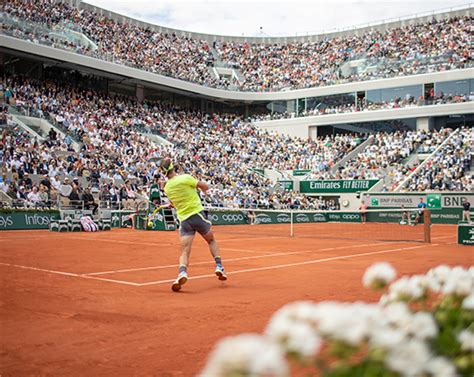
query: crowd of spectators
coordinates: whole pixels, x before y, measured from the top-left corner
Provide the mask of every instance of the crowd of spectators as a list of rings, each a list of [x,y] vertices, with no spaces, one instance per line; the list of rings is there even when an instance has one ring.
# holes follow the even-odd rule
[[[268,168],[280,170],[307,169],[316,163],[331,166],[343,155],[362,141],[357,135],[340,135],[310,140],[270,134],[242,121],[234,115],[211,115],[159,103],[140,103],[124,96],[112,96],[89,89],[80,89],[63,82],[41,81],[16,76],[5,78],[0,85],[7,104],[18,111],[45,118],[56,124],[80,141],[81,150],[74,150],[69,136],[52,132],[42,145],[29,149],[32,156],[45,163],[45,169],[34,173],[84,178],[96,187],[99,181],[107,181],[106,186],[100,186],[101,198],[124,199],[123,195],[117,196],[118,187],[113,187],[113,182],[133,181],[144,193],[157,172],[156,160],[170,154],[182,169],[210,182],[215,187],[210,196],[219,206],[231,199],[234,206],[267,206],[292,205],[292,194],[278,189],[271,189],[271,183],[251,168]],[[164,144],[154,143],[139,130],[159,132],[170,143]],[[22,152],[5,154],[8,167],[21,164]],[[26,146],[16,145],[17,150]]]
[[[119,22],[84,8],[53,0],[28,1],[24,0],[8,0],[1,3],[0,11],[11,21],[2,23],[2,33],[31,41],[90,55],[97,58],[212,87],[254,91],[277,91],[290,88],[304,88],[372,79],[424,73],[470,67],[472,63],[469,28],[471,17],[443,18],[386,30],[371,30],[359,35],[355,34],[322,39],[312,42],[295,42],[283,44],[216,42],[210,47],[209,42],[175,34],[155,31],[149,27],[145,28],[126,21]],[[232,82],[221,78],[211,69],[217,59],[240,71],[244,80]],[[67,37],[68,28],[79,30],[91,40],[96,47],[77,39]],[[360,68],[356,73],[343,68],[346,62],[364,59],[367,69]]]
[[[448,140],[436,154],[432,159],[431,159],[410,177],[404,186],[407,191],[426,191],[430,190],[439,191],[465,191],[472,192],[474,188],[472,178],[467,173],[470,171],[472,158],[472,149],[474,141],[474,129],[469,127],[461,129]]]
[[[274,91],[290,88],[304,88],[316,86],[330,85],[347,82],[416,74],[460,68],[472,65],[469,30],[470,17],[435,20],[383,31],[372,30],[359,35],[354,34],[338,37],[324,38],[316,42],[305,42],[282,44],[256,44],[229,42],[220,42],[217,48],[221,59],[228,62],[244,74],[245,81],[242,85],[242,90],[261,91]],[[341,67],[349,60],[367,58],[366,64],[372,67],[359,73],[343,74]]]
[[[430,132],[401,131],[393,133],[376,133],[371,143],[339,169],[335,169],[336,163],[360,144],[366,136],[353,134],[319,137],[315,139],[304,139],[268,133],[232,114],[210,114],[160,103],[140,103],[128,97],[112,95],[51,80],[36,80],[18,76],[6,76],[0,84],[6,106],[34,115],[44,117],[75,136],[79,142],[75,148],[68,135],[51,130],[42,142],[15,128],[13,133],[3,133],[0,148],[3,174],[9,173],[12,177],[10,182],[2,178],[2,190],[12,198],[25,199],[36,206],[66,198],[73,201],[84,200],[83,196],[87,194],[80,185],[92,187],[99,195],[100,200],[126,203],[132,206],[136,199],[146,197],[148,189],[159,174],[156,161],[165,156],[171,156],[181,172],[189,173],[210,183],[212,188],[205,200],[208,204],[228,207],[311,208],[310,199],[280,188],[262,175],[257,169],[270,169],[282,172],[297,169],[313,169],[309,178],[324,179],[364,179],[390,177],[394,183],[400,182],[410,171],[402,162],[416,150],[421,153],[431,153],[448,135],[450,131]],[[47,189],[21,181],[29,174],[40,175],[50,182]],[[157,132],[168,141],[159,145],[141,131]],[[8,188],[13,181],[15,187]]]
[[[384,191],[393,190],[417,167],[422,159],[416,158],[410,163],[406,160],[415,152],[425,156],[434,152],[452,132],[451,128],[438,131],[398,131],[390,133],[382,132],[375,133],[372,139],[365,148],[337,169],[323,169],[313,166],[312,171],[305,179],[383,179],[385,183]],[[452,188],[458,190],[466,190],[469,186],[464,184],[471,179],[467,177],[456,186]],[[470,142],[467,137],[462,153],[469,153],[463,150],[470,147]],[[445,148],[440,155],[444,156],[449,151]],[[465,172],[465,168],[459,170]]]

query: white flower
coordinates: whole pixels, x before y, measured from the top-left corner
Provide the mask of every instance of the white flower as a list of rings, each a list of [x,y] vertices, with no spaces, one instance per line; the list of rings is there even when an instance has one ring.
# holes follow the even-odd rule
[[[400,343],[389,351],[385,360],[385,363],[388,368],[399,373],[403,376],[411,377],[420,375],[431,356],[426,343],[416,339],[411,339]]]
[[[467,351],[474,352],[474,332],[468,330],[465,330],[461,331],[457,338],[459,342],[461,345],[461,349]]]
[[[474,280],[469,272],[461,267],[453,268],[444,285],[441,292],[445,295],[455,294],[462,297],[471,294],[474,288]]]
[[[462,308],[469,310],[474,310],[474,293],[472,293],[464,299],[462,304]]]
[[[317,323],[317,304],[307,301],[298,301],[286,305],[281,308],[273,314],[271,321],[277,318],[288,318],[295,321],[300,321],[307,322],[310,326],[316,327]]]
[[[363,279],[363,284],[365,287],[372,288],[384,287],[395,279],[396,275],[395,269],[388,263],[384,262],[379,262],[381,263],[376,263],[367,268],[364,274]]]
[[[379,304],[382,306],[386,306],[387,305],[391,302],[390,295],[388,294],[382,294],[379,300]]]
[[[352,304],[335,304],[325,305],[322,303],[319,309],[319,330],[322,335],[334,340],[340,340],[348,344],[357,345],[369,337],[371,326],[376,323],[376,319],[380,309],[377,305],[356,302]]]
[[[308,323],[301,321],[295,321],[288,317],[279,316],[271,320],[265,331],[265,335],[271,340],[280,346],[282,350],[288,353],[292,353],[297,355],[304,359],[314,357],[317,355],[321,346],[321,340],[312,327]]]
[[[397,328],[408,328],[412,319],[412,314],[409,308],[406,303],[402,302],[396,302],[388,305],[384,308],[383,313],[384,318],[387,323]]]
[[[435,377],[454,377],[458,376],[456,371],[456,367],[447,359],[443,357],[437,357],[431,359],[428,363],[425,368],[426,372],[428,372],[430,376]]]
[[[255,334],[240,334],[242,335],[222,339],[214,348],[209,358],[205,367],[200,373],[199,377],[225,377],[231,375],[243,375],[251,377],[285,377],[289,376],[289,372],[287,363],[283,355],[277,346],[262,336]]]
[[[391,301],[400,300],[415,300],[420,298],[425,294],[425,289],[426,283],[416,276],[412,278],[405,276],[392,283],[389,288],[389,297]]]
[[[405,340],[405,336],[403,332],[389,326],[371,327],[371,333],[369,343],[371,347],[375,348],[379,347],[387,350],[395,347]]]
[[[415,337],[422,340],[432,338],[438,334],[438,328],[434,319],[431,313],[423,312],[417,312],[412,315],[412,318],[408,325],[405,329],[406,333]]]
[[[427,275],[432,277],[436,279],[440,284],[444,284],[451,272],[451,268],[449,266],[445,265],[440,265],[435,268],[428,271]]]

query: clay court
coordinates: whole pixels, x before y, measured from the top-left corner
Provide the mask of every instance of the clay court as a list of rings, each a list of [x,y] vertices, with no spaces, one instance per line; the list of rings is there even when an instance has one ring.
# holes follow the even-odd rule
[[[456,226],[434,225],[431,232],[432,243],[397,241],[413,229],[395,224],[385,224],[384,233],[392,235],[391,241],[380,242],[367,224],[340,224],[338,229],[322,228],[320,224],[306,224],[297,229],[293,238],[288,237],[288,227],[283,225],[237,226],[214,227],[229,278],[227,282],[219,282],[213,272],[213,262],[203,241],[196,238],[189,271],[191,278],[180,293],[173,293],[169,286],[177,274],[178,232],[151,232],[123,229],[94,233],[53,233],[46,231],[7,231],[0,233],[1,300],[0,305],[1,330],[0,376],[94,375],[107,376],[151,375],[160,376],[192,376],[201,370],[212,347],[221,337],[247,332],[261,332],[273,312],[286,303],[297,300],[374,300],[378,297],[362,287],[361,279],[365,269],[376,261],[388,261],[402,274],[422,273],[439,264],[470,266],[473,260],[473,247],[456,245]]]

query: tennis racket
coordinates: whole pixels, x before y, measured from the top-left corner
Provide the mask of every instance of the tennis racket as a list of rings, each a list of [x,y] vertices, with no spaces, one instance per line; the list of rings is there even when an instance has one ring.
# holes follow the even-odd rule
[[[153,225],[153,219],[156,214],[161,210],[165,208],[170,208],[171,206],[171,204],[167,204],[163,205],[160,205],[155,208],[152,213],[148,215],[148,217],[142,219],[147,221],[147,225],[148,227],[152,227]]]

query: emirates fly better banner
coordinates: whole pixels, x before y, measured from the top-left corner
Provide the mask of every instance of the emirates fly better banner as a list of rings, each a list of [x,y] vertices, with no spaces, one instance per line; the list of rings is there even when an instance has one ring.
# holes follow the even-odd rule
[[[300,192],[308,194],[313,193],[353,193],[370,190],[373,186],[379,182],[379,180],[314,180],[310,181],[300,181]]]

